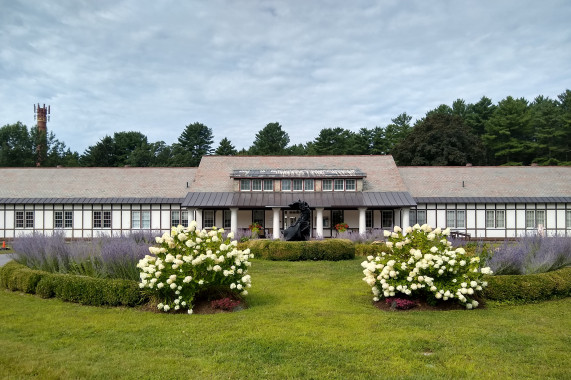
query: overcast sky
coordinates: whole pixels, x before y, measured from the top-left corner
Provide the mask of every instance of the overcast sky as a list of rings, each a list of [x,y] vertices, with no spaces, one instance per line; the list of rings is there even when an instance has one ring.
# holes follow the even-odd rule
[[[294,144],[312,141],[322,128],[342,127],[356,131],[363,127],[387,126],[399,113],[406,112],[415,120],[440,104],[450,104],[459,97],[472,104],[487,95],[495,103],[509,95],[533,100],[538,94],[553,98],[571,87],[571,0],[388,1],[231,0],[187,1],[154,0],[68,1],[0,0],[0,126],[20,121],[29,126],[34,125],[33,103],[50,104],[52,113],[48,128],[71,149],[80,153],[107,135],[120,131],[140,131],[152,141],[175,142],[186,125],[199,121],[213,130],[216,148],[221,139],[227,136],[238,149],[250,147],[257,132],[271,122],[279,122]]]

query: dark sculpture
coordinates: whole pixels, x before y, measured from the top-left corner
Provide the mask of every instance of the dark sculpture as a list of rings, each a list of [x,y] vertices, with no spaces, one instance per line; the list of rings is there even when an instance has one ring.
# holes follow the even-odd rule
[[[310,209],[308,204],[304,201],[299,200],[289,205],[290,208],[301,211],[301,215],[295,223],[283,231],[283,236],[286,241],[305,241],[309,240],[310,236]]]

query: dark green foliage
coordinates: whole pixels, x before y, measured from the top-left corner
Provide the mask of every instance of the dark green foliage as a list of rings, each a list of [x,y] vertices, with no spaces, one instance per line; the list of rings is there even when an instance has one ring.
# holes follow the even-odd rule
[[[120,132],[114,133],[114,137],[106,136],[93,146],[88,147],[80,159],[82,166],[107,167],[120,167],[128,165],[136,167],[165,166],[169,166],[172,160],[172,148],[168,146],[162,141],[149,143],[147,137],[141,133],[132,131],[130,132]]]
[[[556,297],[566,297],[571,295],[571,266],[552,272],[527,275],[512,275],[488,276],[484,279],[488,282],[488,286],[484,289],[483,294],[486,299],[500,301],[521,302],[521,303],[547,300]]]
[[[493,153],[491,164],[499,165],[509,162],[521,162],[526,165],[530,164],[533,158],[537,146],[532,137],[532,129],[530,109],[527,100],[522,98],[515,99],[510,96],[500,102],[492,115],[485,125],[486,133],[481,137],[487,149]]]
[[[356,256],[361,256],[365,257],[371,255],[377,255],[384,251],[384,252],[388,252],[388,249],[385,244],[356,243],[355,246],[355,252]]]
[[[342,260],[349,260],[355,258],[355,247],[351,241],[347,239],[328,239],[326,240],[315,240],[302,242],[298,242],[263,240],[254,240],[239,244],[239,249],[244,249],[249,248],[256,258],[279,261],[294,261],[317,260],[337,261]]]
[[[56,139],[55,135],[50,132],[47,134],[38,132],[37,128],[29,128],[20,122],[10,125],[6,125],[0,128],[0,167],[34,167],[39,160],[42,166],[55,166],[59,165],[70,166],[77,166],[79,158],[78,154],[67,149],[65,144]]]
[[[230,156],[237,155],[238,152],[229,139],[225,137],[220,142],[218,147],[215,152],[216,155]]]
[[[321,130],[317,138],[314,140],[312,148],[313,149],[312,154],[321,155],[341,155],[354,154],[355,140],[355,134],[349,130],[337,127],[338,128],[325,128]]]
[[[396,146],[402,142],[406,138],[407,138],[413,129],[410,124],[412,117],[405,112],[390,120],[393,122],[384,129],[384,143],[385,147],[384,154],[393,154]]]
[[[254,143],[249,150],[249,154],[254,155],[286,155],[287,153],[286,147],[290,141],[289,135],[283,130],[281,125],[277,122],[270,123],[256,134]]]
[[[146,301],[140,290],[137,282],[129,280],[113,280],[71,275],[49,273],[42,271],[29,269],[25,266],[12,261],[0,268],[0,286],[15,291],[21,291],[38,295],[43,298],[56,297],[65,301],[97,306],[103,305],[118,306],[134,306]]]
[[[211,154],[213,150],[212,149],[213,137],[212,130],[208,127],[198,122],[196,122],[187,126],[178,139],[178,143],[174,144],[173,143],[174,161],[172,166],[188,166],[195,167],[199,165],[202,156]]]
[[[412,132],[395,147],[393,154],[394,158],[398,165],[412,165],[425,166],[438,165],[442,166],[453,165],[463,166],[467,163],[480,164],[484,158],[484,149],[479,140],[465,125],[460,117],[444,113],[433,112],[416,124]]]

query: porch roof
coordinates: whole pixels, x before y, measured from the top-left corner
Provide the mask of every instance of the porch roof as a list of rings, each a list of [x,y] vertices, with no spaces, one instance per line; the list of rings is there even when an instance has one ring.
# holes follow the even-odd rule
[[[189,192],[180,206],[185,207],[212,208],[226,208],[230,207],[247,208],[286,207],[290,204],[300,199],[308,203],[311,208],[321,207],[326,208],[354,208],[359,207],[380,208],[416,206],[416,202],[408,192],[317,192],[311,193],[279,192]]]

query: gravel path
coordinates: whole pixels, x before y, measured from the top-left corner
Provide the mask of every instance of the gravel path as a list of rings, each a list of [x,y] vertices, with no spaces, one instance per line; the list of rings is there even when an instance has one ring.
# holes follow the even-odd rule
[[[8,262],[12,260],[12,255],[14,254],[0,254],[0,266],[2,266]]]

